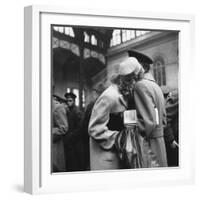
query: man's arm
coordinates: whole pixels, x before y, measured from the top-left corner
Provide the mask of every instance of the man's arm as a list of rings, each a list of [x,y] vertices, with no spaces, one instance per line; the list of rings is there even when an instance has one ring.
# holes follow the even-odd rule
[[[156,125],[156,118],[155,105],[154,105],[152,97],[147,87],[144,85],[140,83],[139,82],[135,89],[134,93],[136,108],[138,116],[138,122],[140,133],[145,137],[150,137],[153,130],[155,129]]]
[[[54,138],[54,140],[56,140],[61,136],[66,134],[68,130],[68,123],[67,119],[66,112],[65,108],[62,106],[60,105],[56,107],[53,114],[54,126],[52,130]]]

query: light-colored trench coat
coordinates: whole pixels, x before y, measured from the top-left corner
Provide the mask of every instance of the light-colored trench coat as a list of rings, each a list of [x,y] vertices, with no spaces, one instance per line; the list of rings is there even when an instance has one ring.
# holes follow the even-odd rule
[[[135,86],[134,96],[136,109],[138,116],[139,125],[139,129],[140,133],[144,136],[144,151],[146,148],[146,156],[150,156],[155,161],[147,163],[147,167],[156,167],[154,166],[167,167],[167,162],[165,145],[163,135],[163,129],[166,122],[166,116],[164,100],[163,94],[160,87],[159,87],[150,73],[145,73],[143,79],[137,82]],[[156,120],[156,112],[158,117]],[[148,162],[148,157],[146,161]]]
[[[57,172],[58,171],[62,172],[66,171],[65,160],[64,148],[63,137],[67,132],[68,130],[68,123],[66,114],[66,110],[64,106],[60,104],[56,103],[53,99],[52,105],[53,121],[52,133],[53,135],[53,143],[52,148],[53,146],[52,152],[53,164],[53,168],[52,170]]]
[[[90,146],[90,166],[91,170],[97,170],[116,169],[120,168],[119,160],[116,152],[113,148],[115,141],[116,136],[119,132],[115,130],[109,130],[107,125],[109,121],[111,113],[118,113],[123,112],[126,108],[126,103],[122,96],[119,92],[117,86],[113,84],[105,90],[95,103],[91,116],[89,124]]]

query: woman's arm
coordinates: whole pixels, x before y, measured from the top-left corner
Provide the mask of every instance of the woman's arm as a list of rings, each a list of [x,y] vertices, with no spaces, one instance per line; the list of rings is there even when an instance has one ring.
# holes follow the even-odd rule
[[[89,124],[89,135],[99,143],[102,148],[108,150],[112,148],[115,142],[115,138],[118,132],[119,131],[112,131],[108,129],[107,125],[109,121],[110,117],[110,113],[113,105],[113,99],[110,97],[105,95],[101,95],[97,100],[93,108]]]

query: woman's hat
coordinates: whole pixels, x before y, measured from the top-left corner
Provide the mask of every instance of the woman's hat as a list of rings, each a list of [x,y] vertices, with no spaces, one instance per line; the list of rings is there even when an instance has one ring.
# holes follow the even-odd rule
[[[120,63],[118,72],[120,76],[121,75],[127,75],[133,73],[135,73],[135,75],[139,75],[137,74],[141,71],[145,72],[144,71],[141,65],[135,57],[130,57],[126,58],[123,62]]]

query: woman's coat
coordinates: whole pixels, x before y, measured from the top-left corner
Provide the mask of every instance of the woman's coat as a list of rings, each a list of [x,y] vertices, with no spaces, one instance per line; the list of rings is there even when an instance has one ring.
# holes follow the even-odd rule
[[[121,127],[123,130],[123,126],[118,117],[114,117],[116,123],[110,126],[111,115],[116,116],[120,116],[126,108],[126,103],[122,96],[119,92],[117,86],[113,84],[105,90],[95,103],[91,116],[89,124],[90,146],[90,166],[91,170],[119,169],[120,165],[116,150],[115,151],[114,145],[116,136],[119,132]]]

